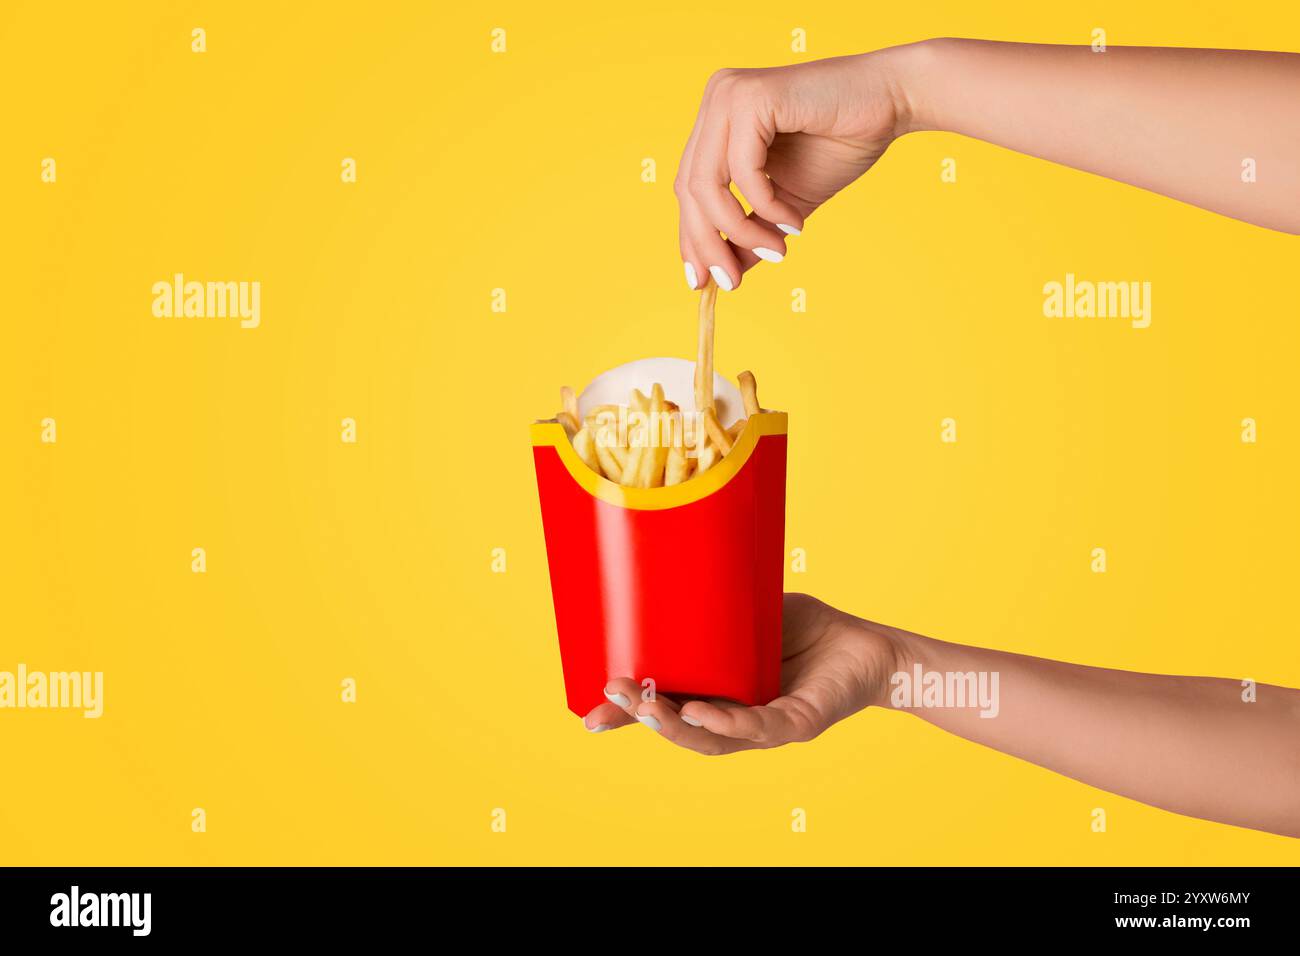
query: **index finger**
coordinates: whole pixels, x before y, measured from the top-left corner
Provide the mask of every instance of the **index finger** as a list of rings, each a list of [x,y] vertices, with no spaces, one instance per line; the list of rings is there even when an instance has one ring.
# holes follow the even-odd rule
[[[804,220],[803,215],[794,206],[778,197],[775,189],[765,170],[767,152],[771,142],[771,132],[761,128],[757,121],[732,125],[727,150],[727,160],[731,178],[757,216],[765,220],[787,235],[799,235]],[[760,258],[771,259],[761,253]]]

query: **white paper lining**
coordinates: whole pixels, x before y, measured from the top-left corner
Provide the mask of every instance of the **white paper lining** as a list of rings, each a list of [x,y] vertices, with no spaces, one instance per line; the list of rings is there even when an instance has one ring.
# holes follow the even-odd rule
[[[667,399],[677,404],[684,414],[695,413],[694,386],[695,361],[665,357],[636,360],[611,369],[596,377],[578,396],[579,419],[583,419],[595,407],[603,404],[628,405],[631,391],[635,387],[648,396],[654,383],[662,384]],[[744,405],[738,387],[715,371],[714,376],[714,400],[719,419],[725,429],[744,416]]]

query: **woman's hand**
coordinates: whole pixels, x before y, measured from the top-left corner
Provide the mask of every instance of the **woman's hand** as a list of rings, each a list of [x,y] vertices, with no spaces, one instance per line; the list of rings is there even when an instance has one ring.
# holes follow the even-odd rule
[[[680,208],[680,245],[688,285],[698,289],[710,273],[720,288],[728,292],[739,285],[742,273],[761,259],[778,263],[784,257],[786,235],[798,235],[811,212],[869,169],[905,128],[908,110],[896,67],[907,46],[865,54],[768,69],[721,70],[708,81],[694,128],[685,147],[674,186]],[[729,188],[734,182],[754,212],[748,216]]]
[[[583,718],[588,730],[606,730],[639,720],[677,745],[711,756],[811,740],[836,722],[873,704],[910,713],[947,731],[1100,788],[1182,814],[1300,838],[1300,690],[1233,679],[1156,675],[1097,668],[948,643],[853,617],[803,594],[786,594],[784,603],[782,695],[765,706],[750,707],[728,701],[641,699],[641,685],[631,677],[611,680],[604,690],[609,700]],[[924,689],[891,701],[907,682],[901,675],[924,680]]]
[[[688,285],[698,288],[711,276],[723,291],[738,287],[742,273],[761,259],[780,262],[788,235],[798,235],[811,212],[869,169],[893,140],[907,132],[929,130],[954,132],[1145,188],[1240,219],[1300,235],[1300,54],[1241,51],[1112,47],[1095,53],[1093,48],[936,39],[864,54],[767,69],[722,70],[710,78],[674,184],[680,207],[679,240]],[[754,212],[748,216],[729,188],[734,184]]]
[[[783,634],[782,696],[765,706],[751,707],[725,701],[692,700],[682,703],[657,694],[654,700],[643,701],[641,684],[630,677],[611,680],[604,690],[610,702],[594,708],[583,721],[592,732],[642,722],[676,744],[710,756],[813,739],[834,723],[887,697],[890,675],[901,667],[890,633],[836,610],[805,594],[786,594],[784,603]]]

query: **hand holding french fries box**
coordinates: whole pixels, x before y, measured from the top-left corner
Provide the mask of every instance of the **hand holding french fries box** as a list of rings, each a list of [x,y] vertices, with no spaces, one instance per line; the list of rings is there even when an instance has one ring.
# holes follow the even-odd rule
[[[602,688],[614,677],[629,677],[667,696],[721,697],[752,705],[767,703],[780,693],[787,415],[760,409],[753,375],[742,373],[737,387],[712,371],[712,313],[714,288],[702,295],[700,359],[654,358],[631,362],[601,374],[578,396],[565,387],[557,417],[533,425],[532,441],[568,707],[581,716],[605,700]]]

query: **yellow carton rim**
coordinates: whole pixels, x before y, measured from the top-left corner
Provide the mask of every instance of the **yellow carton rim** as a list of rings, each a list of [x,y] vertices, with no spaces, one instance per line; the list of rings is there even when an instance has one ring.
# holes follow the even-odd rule
[[[629,488],[613,482],[589,468],[578,455],[561,424],[554,420],[538,421],[531,426],[532,446],[553,446],[573,479],[590,494],[602,500],[620,507],[641,510],[662,510],[682,506],[711,495],[730,481],[742,468],[753,452],[760,437],[767,435],[786,435],[788,416],[783,412],[764,411],[748,417],[745,427],[729,453],[702,475],[676,485],[657,488]]]

